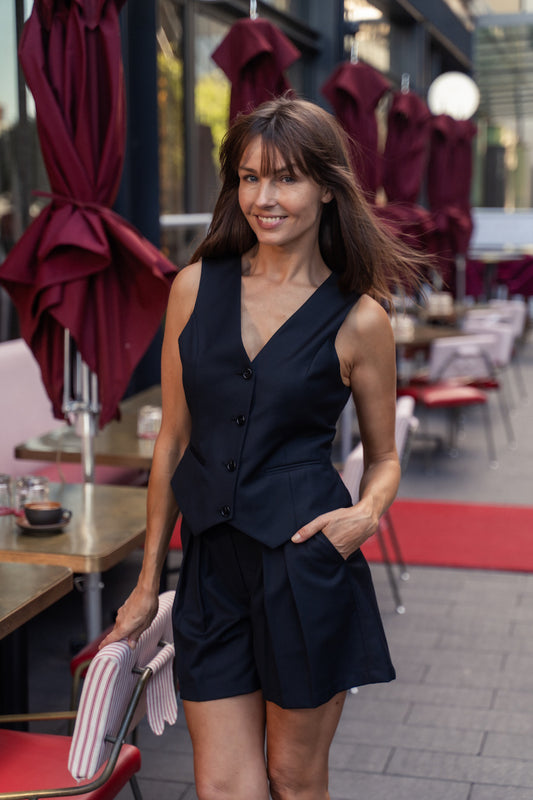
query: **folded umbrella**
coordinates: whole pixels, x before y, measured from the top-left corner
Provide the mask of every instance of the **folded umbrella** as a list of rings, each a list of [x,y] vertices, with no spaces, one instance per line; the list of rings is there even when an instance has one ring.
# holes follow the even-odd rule
[[[267,20],[259,19],[245,18],[234,23],[226,37],[212,54],[213,61],[225,72],[232,84],[230,104],[230,124],[239,113],[248,113],[263,102],[285,93],[292,88],[284,74],[285,70],[300,57],[300,52],[280,30]]]
[[[64,329],[68,329],[82,358],[98,378],[101,428],[115,416],[134,369],[154,336],[163,316],[175,267],[127,222],[110,209],[118,192],[124,157],[126,121],[119,16],[124,0],[35,0],[33,10],[24,28],[18,54],[36,106],[37,125],[43,156],[50,182],[50,201],[21,237],[0,268],[0,283],[7,289],[19,313],[21,332],[36,356],[56,416],[62,418],[64,350]]]
[[[426,103],[413,92],[395,92],[389,109],[387,135],[383,158],[383,185],[389,202],[416,203],[420,192],[429,153],[430,128],[431,114]]]
[[[322,93],[330,103],[337,118],[349,135],[353,168],[363,188],[372,200],[381,182],[381,161],[378,151],[378,129],[375,110],[381,98],[390,87],[389,82],[376,70],[363,62],[344,62],[337,67],[322,88]]]

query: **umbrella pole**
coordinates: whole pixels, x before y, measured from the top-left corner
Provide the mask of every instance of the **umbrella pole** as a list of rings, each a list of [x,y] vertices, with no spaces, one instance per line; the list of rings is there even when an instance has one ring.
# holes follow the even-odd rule
[[[97,376],[91,371],[75,347],[69,330],[65,329],[64,336],[64,367],[63,412],[66,418],[76,417],[80,424],[81,446],[81,457],[84,485],[84,512],[86,528],[90,536],[94,525],[94,441],[96,433],[96,421],[99,413]],[[99,572],[86,574],[75,583],[83,593],[85,623],[88,642],[92,641],[102,631],[101,576]]]
[[[79,428],[81,439],[81,459],[84,483],[94,483],[94,441],[96,434],[96,421],[99,413],[98,392],[98,380],[96,374],[92,373],[79,352],[75,349],[75,359],[73,359],[73,342],[69,331],[65,328],[64,337],[64,368],[63,411],[65,417],[70,418],[73,414],[79,422]],[[75,365],[74,376],[72,376],[73,360]]]
[[[464,302],[466,294],[466,258],[465,254],[457,254],[455,258],[456,274],[456,301],[461,304]]]

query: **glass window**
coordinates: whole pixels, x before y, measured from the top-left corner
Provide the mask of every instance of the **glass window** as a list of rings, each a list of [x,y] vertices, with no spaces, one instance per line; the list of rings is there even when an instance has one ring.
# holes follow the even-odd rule
[[[182,22],[178,8],[172,0],[159,0],[159,20],[157,35],[159,142],[160,186],[160,209],[162,214],[182,213],[184,209],[184,139],[183,94]]]
[[[388,73],[390,69],[390,25],[383,12],[367,0],[345,0],[344,7],[344,20],[357,23],[358,27],[356,38],[355,49],[357,56],[383,73]],[[352,51],[353,37],[346,35],[344,44],[345,52],[348,57]]]
[[[197,179],[196,193],[197,211],[212,211],[219,187],[219,162],[218,153],[220,144],[228,126],[231,85],[224,73],[212,60],[211,55],[221,42],[228,32],[230,26],[197,13],[195,20],[195,118],[198,160],[196,173]]]

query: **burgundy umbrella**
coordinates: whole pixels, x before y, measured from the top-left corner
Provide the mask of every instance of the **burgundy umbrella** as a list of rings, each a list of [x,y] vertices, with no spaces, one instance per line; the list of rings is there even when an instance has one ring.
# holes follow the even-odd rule
[[[230,104],[230,123],[241,112],[246,113],[262,103],[282,94],[291,89],[290,84],[282,73],[301,56],[300,52],[280,30],[268,21],[263,19],[244,18],[233,25],[227,35],[212,55],[213,60],[225,73],[232,84]]]
[[[378,130],[375,110],[380,99],[390,87],[389,82],[376,70],[363,62],[344,62],[337,67],[322,88],[322,92],[331,105],[338,119],[352,140],[351,152],[353,168],[364,190],[373,198],[381,182],[381,165],[378,150]]]
[[[468,120],[456,120],[445,114],[434,116],[432,121],[431,144],[427,175],[428,196],[430,207],[434,213],[439,229],[447,237],[450,247],[454,253],[466,253],[472,230],[472,222],[470,212],[470,189],[472,174],[472,140],[476,132],[476,126]]]
[[[98,377],[101,427],[117,415],[118,404],[124,394],[133,371],[156,332],[165,309],[174,266],[136,230],[110,209],[118,191],[125,150],[125,109],[119,21],[119,11],[125,0],[36,0],[21,37],[19,55],[28,84],[35,100],[39,138],[51,186],[50,201],[22,236],[0,268],[0,281],[10,294],[18,310],[22,334],[36,356],[56,416],[62,418],[64,350],[64,329],[68,329],[83,360]]]
[[[425,102],[412,91],[394,93],[388,116],[387,136],[383,159],[383,185],[389,202],[416,203],[424,176],[429,150],[430,126],[431,114]]]

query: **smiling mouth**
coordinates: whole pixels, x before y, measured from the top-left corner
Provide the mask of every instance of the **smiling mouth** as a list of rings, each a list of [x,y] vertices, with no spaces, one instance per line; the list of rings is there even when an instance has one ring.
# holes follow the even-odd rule
[[[284,216],[268,216],[256,215],[257,219],[263,224],[270,225],[276,224],[287,218]]]

